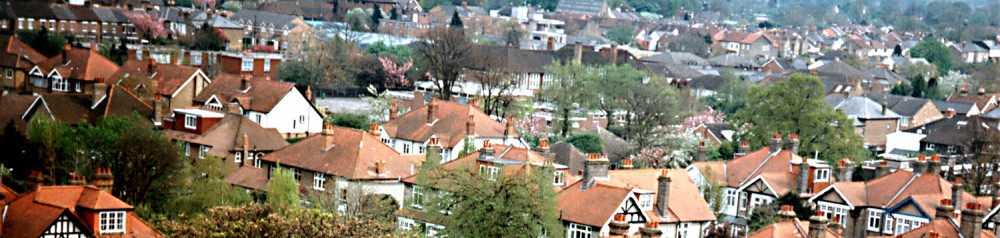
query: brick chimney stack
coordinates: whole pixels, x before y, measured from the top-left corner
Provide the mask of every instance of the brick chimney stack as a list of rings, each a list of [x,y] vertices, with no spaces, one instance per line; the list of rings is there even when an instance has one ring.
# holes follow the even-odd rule
[[[983,87],[979,87],[981,88],[978,88],[978,95],[981,96],[985,94],[985,89]]]
[[[372,136],[376,138],[380,138],[380,130],[378,125],[376,124],[371,124],[369,130],[369,132]]]
[[[955,180],[951,190],[952,190],[952,200],[954,207],[961,208],[963,204],[963,196],[962,192],[964,191],[963,186],[964,186],[961,177],[956,177]]]
[[[99,189],[109,193],[112,193],[114,181],[114,178],[110,168],[98,168],[94,178],[94,185]]]
[[[889,170],[888,166],[887,161],[883,160],[884,161],[880,161],[876,168],[875,174],[876,172],[876,177],[874,178],[879,178],[889,174]]]
[[[622,160],[622,164],[621,167],[623,169],[632,169],[634,168],[633,161],[630,157],[629,159],[626,159]]]
[[[657,179],[658,183],[657,194],[656,198],[655,205],[657,211],[661,217],[668,217],[669,211],[669,205],[670,187],[672,180],[669,175],[669,170],[664,169],[661,170],[661,174]]]
[[[788,222],[793,221],[796,217],[796,215],[794,211],[792,206],[788,205],[782,205],[780,210],[777,214],[777,222]]]
[[[799,148],[801,143],[799,139],[797,134],[793,133],[788,135],[788,141],[785,148],[790,150],[792,154],[798,154]]]
[[[983,218],[984,214],[982,210],[982,205],[977,203],[971,203],[966,205],[965,209],[961,210],[961,215],[960,232],[963,237],[981,237],[982,229],[981,222]]]
[[[696,162],[702,162],[707,160],[707,148],[704,141],[700,141],[694,158]]]
[[[155,96],[154,95],[153,105],[154,117],[154,121],[158,123],[162,123],[163,119],[163,104],[161,96],[158,92],[154,92]]]
[[[657,238],[661,237],[663,233],[658,227],[658,223],[656,222],[646,222],[644,227],[640,229],[641,237],[644,238]]]
[[[539,141],[538,145],[535,150],[540,154],[544,155],[550,152],[550,148],[548,139],[546,138],[540,138]]]
[[[781,134],[773,134],[769,144],[769,151],[772,153],[776,152],[780,149],[781,139]]]
[[[936,154],[932,155],[927,169],[928,173],[932,173],[940,176],[941,165],[940,156]]]
[[[434,115],[437,104],[436,98],[431,98],[429,104],[428,102],[427,108],[426,123],[429,124],[433,123],[434,119]]]
[[[749,153],[750,149],[750,146],[748,141],[741,141],[736,153],[734,155],[735,157],[739,157],[744,156]]]
[[[323,128],[322,134],[324,138],[324,151],[328,151],[333,147],[334,143],[334,139],[335,139],[332,125],[324,125],[324,130]]]
[[[147,69],[147,75],[152,75],[156,72],[157,68],[157,63],[153,58],[149,58],[148,60]]]
[[[396,118],[397,116],[398,110],[396,102],[392,102],[389,111],[389,120],[392,120]]]
[[[954,208],[952,205],[952,200],[950,199],[941,199],[939,204],[936,208],[936,211],[935,218],[947,219],[951,219],[953,217],[954,213]]]
[[[854,169],[854,165],[852,160],[848,158],[844,158],[838,161],[837,165],[834,169],[837,177],[836,177],[838,182],[848,182],[852,180]]]
[[[86,183],[86,181],[85,176],[79,175],[78,176],[75,172],[71,172],[73,173],[70,173],[70,179],[69,181],[70,185],[85,185]]]
[[[469,115],[466,124],[466,135],[469,136],[474,136],[475,134],[475,120],[474,122],[475,116],[473,115]]]
[[[587,159],[582,163],[584,164],[583,179],[582,177],[584,183],[582,187],[584,189],[588,189],[593,184],[595,180],[608,180],[608,168],[610,163],[608,159],[600,154],[593,153],[587,155]]]
[[[609,230],[610,235],[615,236],[622,236],[627,235],[630,226],[626,220],[625,214],[618,213],[620,214],[615,214],[613,220],[609,223],[610,232]]]
[[[924,173],[927,171],[927,167],[926,156],[924,155],[918,155],[916,160],[913,163],[912,168],[914,173]]]
[[[245,92],[249,90],[250,86],[248,80],[249,82],[250,75],[248,74],[244,74],[241,79],[240,90]]]
[[[68,61],[68,54],[72,49],[71,45],[69,44],[65,44],[63,50],[61,53],[62,59],[62,64],[66,64]]]
[[[509,116],[506,121],[506,125],[504,133],[505,137],[513,137],[516,133],[514,124],[514,120],[515,120],[513,116]]]
[[[803,157],[798,165],[797,192],[801,195],[807,194],[809,190],[809,185],[808,180],[810,172],[810,168],[808,160],[806,157]]]
[[[469,101],[469,105],[473,107],[478,109],[479,105],[478,104],[478,100],[479,102],[478,98],[471,98]]]
[[[825,212],[817,210],[814,215],[809,218],[810,221],[808,235],[809,238],[825,238],[826,233],[826,229],[828,220],[825,215]]]
[[[243,136],[242,155],[244,158],[239,161],[238,161],[240,166],[242,166],[246,163],[243,161],[247,161],[252,159],[254,159],[249,156],[249,149],[250,145],[248,135],[246,132]]]
[[[37,188],[44,185],[44,181],[45,181],[43,174],[39,171],[31,171],[28,177],[27,181],[28,189],[32,189]]]

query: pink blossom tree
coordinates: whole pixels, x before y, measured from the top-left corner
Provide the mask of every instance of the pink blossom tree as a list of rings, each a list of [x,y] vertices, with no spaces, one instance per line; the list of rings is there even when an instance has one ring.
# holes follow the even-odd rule
[[[546,123],[546,119],[544,117],[533,115],[528,115],[523,118],[517,121],[516,126],[521,133],[528,134],[525,136],[538,137],[546,137],[549,132],[549,130]]]
[[[133,24],[136,30],[143,39],[151,40],[162,37],[166,37],[167,33],[164,27],[164,19],[160,19],[156,16],[143,12],[126,12],[125,15]]]
[[[713,108],[707,107],[708,110],[701,113],[684,119],[683,124],[683,128],[691,128],[696,127],[702,124],[709,123],[720,123],[724,121],[725,115],[712,109]]]
[[[217,2],[215,1],[217,0],[193,0],[192,3],[196,5],[198,7],[202,7],[205,9],[214,9],[215,6]]]
[[[408,59],[404,64],[400,65],[396,63],[390,58],[386,56],[379,56],[378,59],[387,75],[387,79],[384,85],[388,88],[391,88],[408,85],[409,83],[404,74],[411,69],[413,65],[412,59]]]

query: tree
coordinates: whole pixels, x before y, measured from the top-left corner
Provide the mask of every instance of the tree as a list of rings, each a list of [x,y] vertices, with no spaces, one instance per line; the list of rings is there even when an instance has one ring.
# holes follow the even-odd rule
[[[921,98],[925,96],[925,92],[927,89],[927,83],[924,79],[923,76],[918,75],[918,76],[912,79],[911,82],[912,93],[911,96]]]
[[[935,38],[929,36],[912,48],[910,51],[912,57],[920,57],[926,59],[937,67],[937,70],[940,75],[946,74],[951,68],[952,64],[951,51],[940,41]]]
[[[736,127],[745,128],[739,132],[737,137],[748,141],[754,146],[766,146],[772,134],[778,133],[783,134],[796,133],[801,142],[800,154],[805,155],[811,155],[819,151],[819,158],[832,162],[844,158],[860,159],[867,155],[862,143],[862,137],[854,132],[853,121],[842,112],[834,110],[825,100],[825,88],[817,77],[803,74],[793,74],[788,81],[766,86],[752,92],[745,108],[733,116]]]
[[[360,32],[363,31],[367,31],[372,28],[368,27],[371,25],[371,14],[366,13],[365,9],[358,8],[354,8],[347,12],[344,20],[347,24],[351,30]]]
[[[562,137],[566,137],[571,129],[570,124],[570,118],[575,111],[591,108],[595,103],[593,99],[597,97],[596,93],[589,84],[596,82],[588,78],[593,76],[592,69],[587,67],[577,61],[567,62],[568,63],[556,62],[545,67],[545,71],[547,75],[552,75],[554,81],[542,90],[542,94],[549,98],[547,100],[555,106],[560,124],[554,128]]]
[[[427,64],[427,69],[438,91],[438,98],[445,100],[450,100],[452,96],[452,87],[459,76],[468,63],[470,56],[472,44],[461,29],[449,28],[436,28],[430,30],[425,36],[428,40],[415,43],[415,52],[420,59]]]
[[[101,55],[115,63],[119,65],[123,64],[127,56],[127,52],[123,53],[113,40],[103,40],[98,46],[98,51]]]
[[[270,181],[268,181],[266,189],[267,193],[267,204],[275,209],[280,214],[284,214],[295,210],[300,207],[299,188],[297,180],[289,169],[284,169],[280,167],[280,164],[277,164],[277,168],[275,168]]]
[[[206,21],[194,34],[194,41],[190,47],[194,50],[200,50],[213,51],[224,50],[226,47],[226,38],[224,34],[220,30],[213,27]]]
[[[194,167],[186,169],[186,177],[178,181],[184,181],[186,186],[190,189],[184,189],[175,199],[171,201],[168,210],[171,216],[193,215],[205,212],[211,208],[222,206],[237,206],[250,203],[252,200],[248,193],[239,189],[235,188],[225,181],[225,176],[229,173],[223,159],[213,157],[200,160],[194,161]]]
[[[459,15],[457,9],[452,16],[449,25],[450,27],[459,28],[463,28],[464,26],[463,22],[460,16]]]
[[[151,41],[157,38],[166,37],[167,33],[164,27],[164,23],[165,19],[159,19],[156,15],[152,15],[144,12],[138,12],[126,11],[125,15],[133,24],[133,25],[140,37]]]
[[[292,213],[283,213],[279,210],[269,206],[252,204],[236,207],[218,207],[209,209],[203,214],[192,216],[182,216],[178,218],[168,218],[155,219],[150,222],[166,235],[176,237],[223,237],[227,238],[246,237],[252,238],[275,237],[403,237],[395,232],[396,224],[374,220],[357,219],[314,209]]]
[[[730,72],[726,72],[721,75],[723,77],[724,81],[721,87],[716,94],[708,97],[705,100],[708,105],[714,109],[725,115],[731,115],[741,110],[745,107],[750,97],[750,92],[756,91],[757,85],[745,80],[739,78]]]
[[[894,48],[892,54],[892,56],[898,57],[902,57],[902,55],[903,51],[900,44],[897,44]]]
[[[373,2],[373,8],[371,16],[371,23],[370,21],[372,32],[378,32],[378,29],[381,21],[384,17],[382,12],[380,8],[375,4]]]
[[[704,57],[709,56],[709,51],[711,43],[711,37],[708,35],[704,35],[708,38],[698,36],[698,35],[691,33],[686,34],[680,34],[675,37],[668,38],[667,48],[673,52],[689,52]]]
[[[310,86],[314,89],[332,89],[353,86],[355,81],[351,79],[352,70],[348,68],[354,60],[357,53],[357,49],[352,41],[344,39],[338,36],[332,38],[323,40],[305,50],[301,60],[292,60],[283,62],[279,77],[283,81],[292,82],[300,86]]]
[[[602,147],[603,141],[601,137],[597,133],[591,132],[587,132],[583,133],[578,133],[570,136],[564,141],[573,145],[583,153],[602,153]]]
[[[370,122],[369,119],[369,115],[360,114],[354,113],[343,112],[341,113],[334,113],[329,115],[326,120],[326,123],[338,126],[356,129],[359,130],[365,130],[369,129]]]
[[[406,78],[406,72],[410,70],[413,66],[413,62],[412,59],[406,61],[406,63],[399,65],[390,58],[386,56],[379,56],[378,59],[381,64],[382,68],[386,75],[384,86],[387,88],[396,88],[408,86],[409,82]]]
[[[240,2],[236,1],[227,1],[221,5],[221,8],[230,11],[237,12],[241,10],[242,10],[243,6]]]
[[[501,36],[505,45],[517,47],[520,47],[520,43],[522,38],[526,35],[524,28],[519,24],[513,21],[508,21],[503,23],[502,24],[502,31]]]
[[[628,45],[633,41],[633,37],[636,30],[636,26],[624,24],[620,24],[610,28],[605,35],[607,39],[620,45]]]
[[[64,48],[64,46],[70,43],[68,37],[59,33],[49,32],[46,28],[42,27],[39,31],[19,30],[17,33],[18,37],[24,42],[43,55],[50,57],[54,56],[62,52]]]
[[[937,67],[933,64],[928,64],[921,62],[913,64],[909,64],[898,67],[897,70],[899,73],[909,79],[913,79],[917,77],[922,77],[925,79],[939,77],[939,72],[937,71]]]
[[[890,93],[894,95],[909,96],[914,94],[913,86],[912,85],[911,86],[912,82],[911,80],[911,84],[900,83],[893,86]]]

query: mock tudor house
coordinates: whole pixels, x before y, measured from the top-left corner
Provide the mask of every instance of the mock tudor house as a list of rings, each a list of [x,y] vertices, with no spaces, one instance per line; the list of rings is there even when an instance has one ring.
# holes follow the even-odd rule
[[[88,93],[94,90],[93,86],[98,80],[110,78],[119,68],[119,66],[98,53],[95,46],[89,49],[81,48],[76,48],[66,45],[62,53],[47,59],[29,70],[29,78],[30,86],[35,89],[32,91],[45,92]]]
[[[466,156],[440,165],[442,170],[433,170],[442,173],[446,171],[456,171],[462,169],[478,169],[478,176],[485,180],[494,180],[501,176],[527,173],[534,169],[551,166],[554,170],[552,185],[555,190],[567,189],[580,178],[568,173],[567,166],[552,163],[541,154],[548,153],[543,149],[537,152],[524,148],[509,145],[493,144],[486,140],[484,145],[478,150]],[[423,184],[415,175],[404,178],[402,181],[405,186],[405,200],[403,200],[402,209],[397,212],[397,219],[400,230],[410,231],[420,228],[425,232],[427,236],[433,237],[447,226],[444,222],[427,215],[423,205],[426,205],[425,194],[442,192],[442,188],[429,184]],[[441,153],[444,148],[435,137],[427,147]]]
[[[478,149],[486,140],[491,144],[511,145],[527,149],[527,144],[514,129],[513,118],[507,118],[505,125],[492,119],[486,114],[479,110],[472,99],[470,104],[463,104],[455,102],[443,101],[432,98],[428,104],[397,117],[395,108],[390,110],[390,120],[380,127],[382,142],[387,144],[402,154],[424,154],[428,142],[432,139],[437,139],[443,147],[442,156],[442,163],[458,159],[460,152],[470,142],[475,144],[469,145]]]
[[[396,204],[402,204],[404,193],[404,186],[401,180],[414,174],[417,167],[424,160],[423,156],[402,155],[380,141],[376,129],[368,132],[327,125],[321,134],[316,134],[266,155],[259,162],[255,161],[255,166],[244,166],[226,178],[230,183],[247,189],[264,190],[274,168],[278,166],[291,170],[300,186],[299,190],[305,194],[316,192],[335,192],[345,197],[354,187],[373,194],[391,197]],[[337,210],[344,211],[346,207],[340,206]]]
[[[175,109],[191,108],[194,104],[194,98],[203,91],[211,82],[207,75],[200,69],[196,67],[159,63],[151,58],[147,60],[137,60],[131,59],[125,62],[111,78],[112,82],[116,83],[131,80],[137,80],[133,87],[137,91],[143,90],[149,95],[153,95],[153,105],[157,112],[155,116],[156,122],[162,122],[164,116],[162,112],[170,112]],[[150,92],[155,88],[156,92]]]
[[[17,36],[5,35],[0,35],[0,74],[0,86],[9,89],[23,89],[27,80],[29,72],[31,68],[47,59],[46,57],[23,42]]]
[[[186,156],[199,159],[203,159],[213,157],[222,159],[231,171],[246,165],[252,165],[260,167],[262,157],[289,145],[278,131],[272,128],[264,128],[237,112],[222,113],[194,108],[189,109],[175,109],[170,117],[164,120],[163,127],[165,135],[172,140],[182,142]]]
[[[304,137],[322,132],[323,119],[319,111],[310,101],[304,93],[295,88],[293,83],[259,79],[251,79],[245,75],[241,78],[231,74],[219,74],[213,82],[194,98],[194,104],[209,110],[224,111],[237,111],[266,128],[274,128],[287,138],[295,138]],[[237,107],[237,109],[229,109],[225,107]]]
[[[936,213],[948,216],[958,212],[954,207],[961,207],[966,204],[982,203],[981,199],[963,191],[960,178],[953,184],[940,177],[941,162],[939,156],[933,156],[929,161],[919,160],[914,163],[912,171],[900,169],[890,173],[886,162],[880,162],[876,169],[876,178],[863,182],[853,182],[851,177],[853,165],[845,160],[837,165],[837,175],[842,182],[837,182],[818,192],[808,200],[820,210],[826,211],[828,217],[839,220],[844,228],[844,234],[848,237],[879,236],[894,236],[906,233],[918,227],[932,222]],[[934,208],[941,199],[950,199],[954,206],[942,212]]]
[[[698,185],[703,187],[711,185],[720,186],[723,193],[723,203],[720,207],[720,213],[724,215],[723,220],[739,229],[746,228],[745,224],[755,208],[773,202],[779,197],[787,193],[793,193],[806,198],[811,196],[816,192],[822,190],[834,182],[830,165],[822,160],[802,158],[798,155],[799,141],[796,134],[790,134],[783,144],[780,133],[773,135],[768,147],[751,152],[748,143],[742,141],[733,160],[722,161],[695,162],[687,169],[690,175]]]

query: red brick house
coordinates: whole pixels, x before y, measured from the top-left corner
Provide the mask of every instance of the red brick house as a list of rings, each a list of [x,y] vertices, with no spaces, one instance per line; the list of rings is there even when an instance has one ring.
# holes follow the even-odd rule
[[[66,44],[64,52],[39,63],[29,71],[29,78],[30,86],[37,92],[89,93],[94,91],[94,84],[103,79],[109,79],[119,68],[119,66],[98,53],[95,46],[89,49],[83,48],[73,48]]]
[[[15,36],[7,35],[0,35],[0,80],[2,87],[9,89],[21,89],[24,87],[28,77],[28,72],[37,64],[48,58],[33,49]]]

